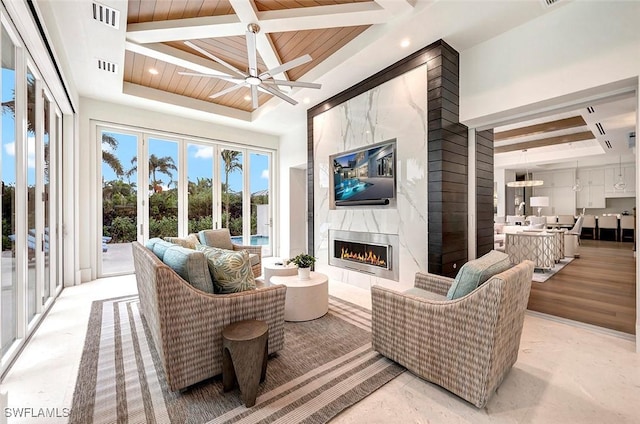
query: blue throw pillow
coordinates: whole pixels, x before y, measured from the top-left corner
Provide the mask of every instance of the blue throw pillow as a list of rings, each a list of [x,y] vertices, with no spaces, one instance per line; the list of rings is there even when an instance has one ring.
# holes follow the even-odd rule
[[[153,247],[158,241],[162,241],[162,239],[157,237],[156,238],[152,238],[147,241],[145,245],[148,249],[153,251]]]
[[[202,252],[176,245],[165,250],[164,255],[163,262],[170,267],[179,275],[193,286],[198,289],[208,293],[214,293],[213,283],[211,278],[207,260]]]
[[[462,297],[470,293],[491,277],[508,269],[511,267],[509,256],[504,253],[493,250],[480,258],[468,262],[463,265],[456,276],[447,294],[447,299],[451,300]]]
[[[173,246],[175,246],[175,244],[160,239],[154,243],[152,249],[153,251],[160,260],[164,260],[164,255],[167,249]]]

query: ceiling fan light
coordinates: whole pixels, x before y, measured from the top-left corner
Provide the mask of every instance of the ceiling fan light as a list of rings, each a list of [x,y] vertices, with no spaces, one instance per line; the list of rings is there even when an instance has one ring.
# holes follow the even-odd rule
[[[251,85],[255,86],[259,86],[262,82],[263,81],[259,78],[254,76],[248,76],[247,78],[246,76],[245,82]]]

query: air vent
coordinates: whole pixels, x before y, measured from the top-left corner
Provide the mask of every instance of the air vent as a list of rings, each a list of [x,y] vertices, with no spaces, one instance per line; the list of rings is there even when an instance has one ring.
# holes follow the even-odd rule
[[[119,29],[119,21],[120,11],[104,5],[94,2],[92,6],[93,6],[93,17],[95,20],[115,29]]]
[[[97,63],[98,69],[108,72],[113,73],[117,73],[117,64],[104,60],[101,59],[97,59]]]
[[[605,132],[601,123],[595,123],[596,127],[598,130],[600,134],[601,135],[605,135]]]
[[[546,8],[550,7],[561,1],[559,0],[540,0],[543,6]]]
[[[595,111],[593,107],[587,107],[587,110],[589,114],[594,113]]]
[[[611,142],[609,140],[605,140],[605,144],[609,150],[610,149],[612,148]]]

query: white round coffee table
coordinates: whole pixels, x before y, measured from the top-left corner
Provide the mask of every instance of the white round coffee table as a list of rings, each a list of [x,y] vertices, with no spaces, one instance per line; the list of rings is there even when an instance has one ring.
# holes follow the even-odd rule
[[[299,280],[297,275],[287,276],[275,276],[271,277],[271,284],[282,284],[287,286],[285,302],[285,312],[284,317],[285,321],[306,321],[320,318],[328,312],[328,277],[323,274],[311,271],[309,280]]]
[[[267,286],[270,282],[271,277],[276,276],[290,276],[297,275],[297,266],[292,264],[290,265],[264,264],[264,281]]]

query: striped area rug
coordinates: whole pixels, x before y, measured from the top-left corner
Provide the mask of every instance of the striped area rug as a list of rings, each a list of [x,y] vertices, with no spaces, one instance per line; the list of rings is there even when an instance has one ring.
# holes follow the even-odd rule
[[[249,408],[244,407],[238,389],[223,394],[221,375],[205,381],[182,392],[171,392],[166,383],[160,361],[140,313],[138,297],[132,296],[94,302],[74,394],[70,423],[325,423],[342,411],[370,394],[403,372],[404,368],[388,360],[372,350],[370,312],[365,309],[330,296],[329,313],[320,319],[297,323],[285,322],[285,349],[269,359],[266,380],[259,388],[256,406]]]

